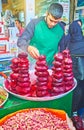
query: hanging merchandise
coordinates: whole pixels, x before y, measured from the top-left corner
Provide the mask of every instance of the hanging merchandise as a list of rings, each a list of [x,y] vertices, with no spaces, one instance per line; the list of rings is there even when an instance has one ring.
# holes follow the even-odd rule
[[[24,22],[24,11],[20,11],[19,14],[19,20],[22,22]]]
[[[4,34],[4,23],[2,22],[0,22],[0,35],[3,34]]]
[[[14,27],[14,19],[12,13],[12,11],[11,10],[7,10],[6,9],[5,14],[3,17],[3,21],[5,25],[5,26],[10,27]]]

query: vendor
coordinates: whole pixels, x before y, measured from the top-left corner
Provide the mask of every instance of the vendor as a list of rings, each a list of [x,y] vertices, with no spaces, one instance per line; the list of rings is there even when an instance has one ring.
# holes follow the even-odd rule
[[[27,52],[35,59],[36,59],[40,56],[38,55],[45,55],[46,57],[47,62],[49,66],[51,65],[53,60],[54,60],[54,56],[58,51],[58,46],[62,45],[60,43],[60,42],[64,34],[64,30],[61,25],[60,23],[63,12],[63,8],[61,4],[57,3],[54,3],[50,5],[47,11],[46,16],[41,17],[36,19],[31,20],[29,24],[27,26],[25,30],[22,35],[23,36],[20,36],[17,43],[18,47]]]

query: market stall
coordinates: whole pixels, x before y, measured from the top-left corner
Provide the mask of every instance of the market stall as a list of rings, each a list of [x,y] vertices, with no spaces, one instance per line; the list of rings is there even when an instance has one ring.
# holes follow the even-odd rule
[[[54,76],[52,72],[53,70],[48,70],[44,60],[45,59],[44,56],[40,56],[42,57],[38,58],[42,60],[39,63],[37,60],[35,70],[31,71],[28,70],[29,68],[25,62],[29,62],[25,54],[26,53],[20,53],[17,58],[13,58],[11,62],[12,62],[11,65],[12,71],[1,86],[9,93],[9,95],[8,99],[5,104],[1,106],[0,113],[0,117],[2,117],[14,111],[26,108],[36,108],[43,107],[59,109],[65,110],[68,114],[70,116],[71,116],[72,98],[72,92],[75,88],[77,84],[77,83],[73,76],[72,77],[72,71],[71,69],[67,69],[71,71],[71,72],[67,73],[64,72],[65,75],[67,75],[67,79],[66,76],[62,79],[63,76],[62,71],[61,73],[60,71],[61,76],[62,76],[61,78],[59,74],[57,77],[56,75]],[[41,87],[38,87],[36,76],[35,74],[40,74],[40,77],[38,77],[39,81],[40,79]],[[42,73],[36,73],[39,68],[37,65],[38,64],[42,63],[44,67],[40,67],[41,71],[43,71]],[[73,66],[71,64],[72,63],[70,59],[67,66],[69,67]],[[56,86],[57,84],[56,88],[51,86],[54,86],[53,75],[56,81],[55,84]],[[54,68],[58,72],[60,69],[60,67]],[[55,60],[57,57],[59,60],[59,54],[55,56]],[[43,86],[44,83],[47,85],[44,88]],[[67,86],[62,84],[64,84],[65,81],[67,84]],[[46,70],[45,74],[44,72],[44,70]],[[44,73],[44,77],[43,75],[41,79],[41,77]],[[18,57],[19,59],[19,64],[18,61]],[[18,64],[17,68],[16,65],[16,64]],[[19,67],[19,71],[18,72],[18,67]],[[47,81],[48,82],[43,82],[45,81],[43,80]],[[57,65],[55,63],[55,65],[54,67]],[[56,63],[56,62],[57,61],[53,62]],[[60,70],[63,71],[63,69]],[[69,51],[64,51],[67,52]],[[17,70],[17,73],[14,72],[16,72]],[[70,64],[70,66],[68,65]],[[15,65],[15,69],[14,67]],[[46,75],[47,73],[47,77]],[[64,62],[63,63],[64,65]],[[67,62],[66,63],[67,65]]]
[[[48,86],[40,87],[39,87],[37,91],[35,85],[33,89],[33,94],[29,93],[29,91],[31,91],[29,87],[32,85],[28,85],[30,83],[29,78],[30,77],[24,78],[22,77],[24,77],[22,73],[24,72],[24,63],[22,63],[23,59],[19,65],[16,65],[14,63],[13,67],[12,65],[10,70],[10,68],[8,70],[8,75],[6,71],[6,68],[2,70],[0,70],[7,74],[7,76],[5,80],[5,77],[2,83],[1,81],[0,87],[4,89],[7,93],[7,94],[6,98],[2,99],[5,101],[0,105],[0,118],[2,118],[7,115],[17,111],[18,110],[33,108],[50,108],[64,110],[70,117],[72,112],[71,110],[72,108],[72,97],[73,91],[75,88],[77,84],[77,83],[73,76],[71,61],[69,62],[66,68],[66,66],[65,65],[65,70],[67,70],[69,69],[70,71],[71,72],[65,71],[65,77],[66,77],[64,83],[65,81],[67,85],[63,84],[63,82],[61,82],[61,87],[59,87],[59,88],[55,86],[56,84],[52,83],[53,89],[49,88],[46,87]],[[17,56],[18,49],[16,45],[17,39],[15,36],[15,28],[13,27],[8,27],[8,36],[10,36],[10,39],[6,42],[5,40],[6,45],[4,46],[4,50],[7,52],[2,56],[8,56],[7,62],[8,64],[10,60],[10,64],[5,66],[9,66],[9,68],[11,64],[11,60],[15,57]],[[50,75],[50,69],[49,71],[48,69],[49,73],[46,71],[44,75],[47,75],[46,78],[43,76],[39,79],[39,76],[38,79],[41,80],[44,78],[46,79],[46,83],[44,84],[47,84],[47,80],[50,79],[51,79],[50,82],[54,82],[54,79],[57,84],[58,84],[60,83],[56,81],[61,81],[63,80],[62,77],[59,80],[60,75],[54,75],[51,74],[53,78],[53,81],[49,76],[49,79],[48,77],[48,73]],[[65,21],[66,21],[65,17],[67,16],[69,18],[69,11],[68,9],[69,3],[67,0],[67,3],[62,2],[64,3],[65,11],[66,12],[68,12],[66,15],[66,16],[63,17]],[[57,70],[55,66],[57,65],[55,64],[54,63],[54,68],[51,70],[55,72],[56,71],[60,71],[61,69],[61,74],[62,74],[63,71],[62,68],[61,68]],[[25,80],[28,80],[28,83],[24,92],[24,88],[24,85],[23,85]],[[27,70],[27,75],[28,77],[31,72],[29,70],[29,66],[26,66]],[[47,67],[43,66],[41,66],[41,71],[41,72],[44,71]],[[8,52],[5,50],[7,45],[9,48]],[[21,68],[22,66],[23,70],[18,71],[18,67]],[[13,79],[16,72],[17,74],[17,75],[16,79]],[[39,70],[39,67],[37,65],[36,70],[38,71]],[[40,73],[38,75],[38,72],[36,74],[36,76],[38,76],[43,73]],[[34,74],[31,74],[33,78],[34,80]],[[18,82],[20,86],[16,86],[17,83]],[[17,81],[16,83],[14,82],[12,82],[16,80],[17,78]],[[11,72],[13,73],[13,77],[12,78]],[[67,80],[70,80],[70,82],[67,82]],[[41,91],[42,89],[43,93],[40,93]],[[67,18],[67,24],[69,21],[68,20]],[[44,82],[41,82],[41,86],[43,83]],[[31,12],[29,13],[32,13],[32,10],[30,10]],[[58,77],[56,80],[55,76],[56,77]],[[60,91],[56,93],[56,91]],[[45,95],[44,93],[45,91],[46,93]],[[44,70],[42,70],[43,67],[44,69]],[[30,17],[29,17],[30,19],[32,18]],[[15,67],[14,69],[14,65],[15,65]],[[71,67],[69,68],[67,68],[67,67]],[[60,76],[64,76],[64,75],[62,75]],[[67,9],[68,11],[66,11]],[[10,48],[9,46],[10,44]],[[21,58],[20,56],[19,58]],[[67,77],[66,75],[67,73]],[[13,84],[11,83],[15,83]],[[48,88],[48,92],[47,90]],[[23,91],[24,93],[23,95]],[[12,57],[9,57],[10,56]],[[24,61],[25,63],[25,60]],[[67,65],[67,62],[66,63]]]

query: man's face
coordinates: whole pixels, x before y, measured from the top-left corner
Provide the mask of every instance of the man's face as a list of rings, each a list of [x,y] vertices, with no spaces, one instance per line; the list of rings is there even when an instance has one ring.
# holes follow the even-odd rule
[[[48,13],[46,17],[46,21],[49,28],[53,28],[61,19],[62,18],[56,19],[52,16],[52,15]]]
[[[15,21],[15,24],[17,28],[19,23],[18,22],[18,21]]]

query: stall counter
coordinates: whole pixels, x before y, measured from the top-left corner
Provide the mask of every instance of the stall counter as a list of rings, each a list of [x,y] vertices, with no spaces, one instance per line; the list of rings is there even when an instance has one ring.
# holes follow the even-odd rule
[[[0,118],[1,118],[8,114],[16,111],[19,110],[27,108],[52,108],[59,109],[63,110],[67,112],[70,117],[71,115],[72,100],[72,96],[73,92],[71,92],[65,96],[61,98],[49,101],[31,101],[18,98],[10,94],[9,95],[7,102],[0,108]]]

